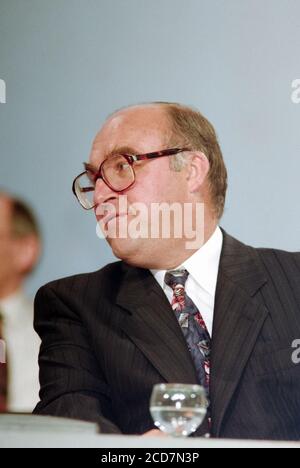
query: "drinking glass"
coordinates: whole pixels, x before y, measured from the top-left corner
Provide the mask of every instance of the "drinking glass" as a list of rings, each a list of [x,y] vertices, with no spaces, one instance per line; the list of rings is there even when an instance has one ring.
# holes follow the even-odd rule
[[[201,385],[185,384],[177,384],[158,384],[153,387],[150,403],[150,412],[153,418],[155,425],[162,431],[168,434],[176,437],[187,436],[194,432],[203,421],[205,417],[208,405],[205,389]]]

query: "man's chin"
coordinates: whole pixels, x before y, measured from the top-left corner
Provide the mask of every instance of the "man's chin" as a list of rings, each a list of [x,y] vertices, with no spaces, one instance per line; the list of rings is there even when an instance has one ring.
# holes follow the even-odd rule
[[[120,259],[126,261],[136,254],[139,247],[138,248],[139,239],[123,238],[111,238],[107,237],[107,240],[115,256]]]

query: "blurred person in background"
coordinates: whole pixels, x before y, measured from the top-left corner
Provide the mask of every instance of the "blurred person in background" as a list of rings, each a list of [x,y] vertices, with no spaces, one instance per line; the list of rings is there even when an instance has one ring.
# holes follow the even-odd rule
[[[38,400],[39,383],[38,378],[38,355],[40,341],[33,328],[33,302],[24,294],[24,283],[29,274],[33,271],[39,259],[41,247],[41,239],[38,224],[31,210],[24,202],[14,198],[6,193],[0,191],[0,326],[0,338],[6,349],[6,363],[1,362],[0,383],[0,411],[15,412],[31,412]]]

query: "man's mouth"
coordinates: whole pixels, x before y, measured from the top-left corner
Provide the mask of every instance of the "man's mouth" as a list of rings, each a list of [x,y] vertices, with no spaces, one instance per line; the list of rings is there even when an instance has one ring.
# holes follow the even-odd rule
[[[105,215],[99,219],[100,222],[102,226],[106,229],[108,228],[110,222],[119,218],[123,217],[128,216],[128,213],[126,212],[124,213],[112,213]]]

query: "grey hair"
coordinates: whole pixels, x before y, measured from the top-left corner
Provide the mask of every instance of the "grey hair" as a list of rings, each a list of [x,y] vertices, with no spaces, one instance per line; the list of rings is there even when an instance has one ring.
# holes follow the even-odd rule
[[[187,164],[187,154],[184,152],[182,152],[170,157],[169,165],[171,170],[175,171],[176,172],[180,172]]]

